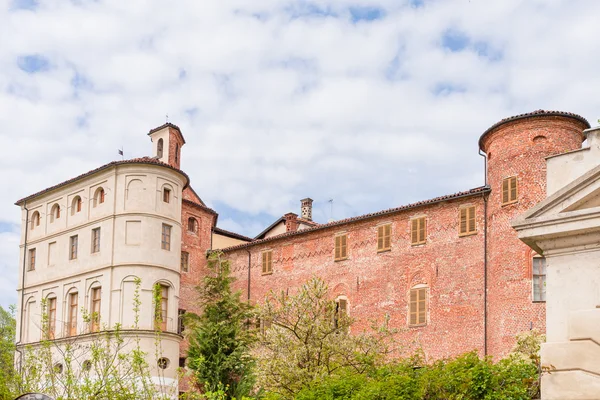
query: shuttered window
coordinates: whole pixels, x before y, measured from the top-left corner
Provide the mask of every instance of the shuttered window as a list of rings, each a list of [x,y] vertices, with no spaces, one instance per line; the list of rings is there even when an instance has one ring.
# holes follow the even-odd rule
[[[154,326],[155,330],[166,331],[167,329],[168,307],[168,301],[169,287],[163,284],[159,284],[159,298],[157,299],[158,303],[155,306],[155,314],[154,316],[155,320]]]
[[[347,236],[345,233],[344,235],[340,235],[335,237],[335,261],[347,259]]]
[[[78,297],[78,293],[69,293],[68,313],[67,328],[67,332],[68,336],[73,336],[77,334],[77,319]]]
[[[101,299],[101,287],[97,287],[92,289],[91,293],[92,297],[91,304],[91,332],[98,332],[100,328],[100,321]]]
[[[35,270],[36,258],[36,249],[30,249],[29,252],[29,262],[28,271],[33,271]]]
[[[92,230],[92,248],[90,252],[95,253],[100,251],[100,228],[96,228]]]
[[[72,260],[77,259],[78,245],[78,236],[76,235],[70,237],[70,244],[69,259]]]
[[[411,245],[418,245],[426,243],[426,237],[427,233],[426,228],[426,217],[416,218],[411,220]]]
[[[426,324],[426,306],[427,288],[419,288],[415,289],[411,289],[410,294],[410,300],[409,325],[422,325]]]
[[[48,327],[47,338],[51,340],[55,338],[56,324],[56,312],[57,302],[55,297],[48,299]]]
[[[262,253],[262,274],[271,274],[272,272],[272,251],[266,251]]]
[[[460,209],[460,213],[459,234],[460,236],[469,235],[476,233],[475,206],[470,206],[468,207],[464,207]]]
[[[508,204],[512,203],[517,202],[517,196],[518,192],[517,187],[517,176],[512,176],[514,177],[505,178],[502,183],[502,204]]]
[[[391,224],[385,224],[387,225],[378,226],[377,231],[377,251],[382,251],[391,250]]]

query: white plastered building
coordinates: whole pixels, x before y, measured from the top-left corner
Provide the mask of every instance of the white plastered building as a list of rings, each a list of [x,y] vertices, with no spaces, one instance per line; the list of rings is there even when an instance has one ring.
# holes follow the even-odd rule
[[[542,400],[579,400],[600,399],[600,127],[586,130],[587,144],[583,149],[547,158],[547,198],[512,222],[520,239],[545,257],[547,270],[546,291],[546,322],[547,342],[542,344],[541,357],[542,366],[549,371],[542,375]]]
[[[83,341],[92,339],[106,329],[110,330],[120,323],[123,336],[139,337],[141,349],[146,352],[153,377],[177,389],[177,373],[181,336],[178,332],[178,307],[180,288],[181,225],[182,191],[189,183],[188,175],[161,159],[169,157],[169,144],[159,158],[156,138],[168,137],[167,128],[151,133],[155,157],[112,162],[82,175],[22,199],[16,203],[22,210],[17,317],[17,363],[24,348],[38,344],[44,334],[58,344],[76,339]],[[156,307],[152,293],[157,284],[160,289],[160,326],[156,326]],[[134,298],[138,279],[140,304],[136,329]],[[156,329],[160,329],[160,363],[156,359]],[[48,317],[48,332],[42,333],[42,313]],[[99,317],[92,322],[84,322],[84,311]]]

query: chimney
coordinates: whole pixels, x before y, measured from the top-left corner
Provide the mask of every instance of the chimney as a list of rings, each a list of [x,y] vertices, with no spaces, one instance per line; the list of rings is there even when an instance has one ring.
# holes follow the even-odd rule
[[[288,213],[284,215],[286,227],[286,232],[297,231],[298,224],[297,219],[298,215],[294,213]]]
[[[312,221],[312,206],[313,200],[309,198],[306,198],[301,200],[301,218],[305,219],[306,220]]]

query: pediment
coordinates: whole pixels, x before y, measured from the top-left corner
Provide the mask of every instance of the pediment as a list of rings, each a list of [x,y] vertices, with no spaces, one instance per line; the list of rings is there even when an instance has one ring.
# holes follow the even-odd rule
[[[563,219],[590,214],[595,214],[600,212],[600,164],[539,203],[528,211],[515,219],[512,226],[515,226],[530,223],[536,221],[543,221]]]

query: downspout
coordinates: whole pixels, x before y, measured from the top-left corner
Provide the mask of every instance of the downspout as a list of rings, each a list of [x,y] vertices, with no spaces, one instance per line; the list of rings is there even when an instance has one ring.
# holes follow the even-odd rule
[[[487,289],[488,285],[487,280],[487,272],[488,266],[487,247],[488,225],[488,198],[486,197],[486,193],[482,193],[482,198],[484,202],[484,272],[484,290],[483,297],[484,307],[483,311],[484,327],[484,339],[483,337],[484,356],[487,356],[488,352],[487,339],[487,332],[488,328],[487,323],[488,318],[487,311]],[[480,150],[478,154],[484,158],[484,178],[485,186],[488,187],[487,176],[487,155]]]
[[[17,347],[22,343],[23,329],[24,300],[25,290],[24,284],[25,278],[26,264],[27,248],[28,224],[28,217],[29,211],[26,205],[26,201],[25,201],[22,208],[26,210],[25,227],[24,241],[23,260],[22,270],[21,293],[21,305],[19,326],[19,341],[15,345],[15,351],[19,353],[19,373],[23,372],[22,371],[22,366],[23,356],[22,351]]]
[[[247,287],[247,299],[248,303],[250,303],[251,293],[251,255],[250,251],[246,249],[246,250],[248,254],[248,268]]]

